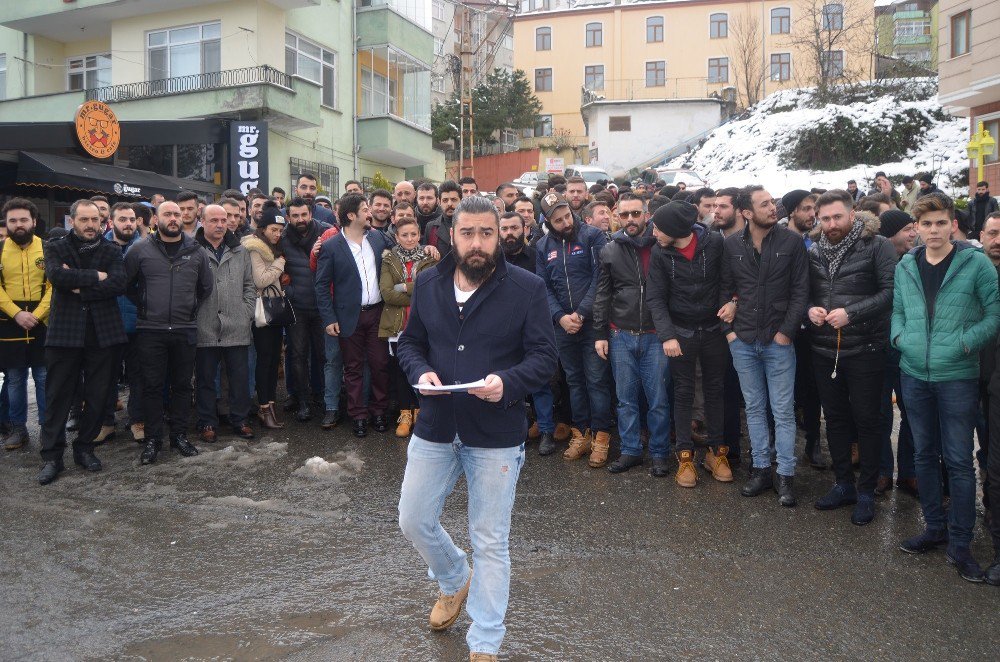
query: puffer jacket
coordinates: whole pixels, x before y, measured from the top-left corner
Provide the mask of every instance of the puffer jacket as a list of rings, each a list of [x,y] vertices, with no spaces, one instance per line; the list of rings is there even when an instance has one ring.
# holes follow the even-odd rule
[[[979,378],[979,350],[994,339],[1000,326],[1000,305],[996,268],[981,250],[967,243],[952,241],[956,251],[935,301],[933,319],[929,318],[917,261],[923,259],[927,246],[918,246],[903,256],[895,270],[893,305],[890,336],[892,345],[901,352],[900,368],[912,377],[931,382]]]
[[[238,237],[233,232],[227,232],[223,240],[225,248],[221,260],[217,257],[210,244],[204,238],[202,227],[196,231],[196,239],[202,246],[214,279],[214,287],[200,307],[198,313],[198,347],[229,347],[248,346],[252,343],[251,328],[253,322],[257,291],[254,284],[249,253],[241,244]]]
[[[593,324],[596,340],[608,340],[611,326],[621,330],[639,333],[655,331],[652,315],[647,300],[647,279],[637,248],[623,230],[612,235],[613,241],[607,243],[600,253],[601,270],[593,308]],[[651,251],[655,241],[652,236],[652,224],[649,225],[643,238]]]
[[[840,356],[844,357],[884,351],[888,337],[888,328],[892,310],[893,276],[896,265],[895,251],[889,240],[877,234],[879,223],[875,216],[866,212],[857,212],[855,221],[865,223],[862,235],[846,254],[836,276],[830,279],[829,264],[816,242],[809,250],[810,278],[809,308],[818,306],[830,311],[844,307],[850,323],[841,329],[840,344]],[[819,327],[809,324],[809,339],[814,352],[832,358],[837,354],[838,331],[826,323]]]
[[[255,235],[248,235],[242,238],[241,243],[249,254],[254,285],[259,297],[267,287],[273,292],[275,287],[279,295],[284,293],[280,282],[285,266],[285,257],[275,257],[272,247],[259,237]]]
[[[331,226],[313,219],[303,234],[290,224],[284,229],[280,242],[281,250],[286,259],[285,270],[289,277],[289,281],[285,289],[286,296],[294,309],[306,313],[318,312],[315,289],[315,276],[310,267],[311,252],[317,239]]]
[[[395,336],[402,332],[406,319],[406,311],[410,307],[415,283],[418,275],[424,270],[435,265],[438,261],[433,258],[427,257],[413,265],[409,280],[406,276],[405,266],[398,255],[390,249],[383,252],[383,260],[380,278],[380,292],[383,299],[384,305],[379,324],[379,338],[389,338]],[[396,290],[394,285],[406,283],[406,292],[401,292]]]
[[[717,317],[721,268],[724,248],[724,239],[722,235],[708,230],[698,223],[692,229],[697,239],[694,259],[689,261],[674,247],[654,247],[650,263],[648,300],[659,339],[663,342],[680,337],[692,337],[697,330],[716,331],[720,329],[720,321]]]
[[[536,273],[545,281],[550,315],[556,324],[562,316],[576,312],[585,320],[590,320],[600,272],[600,253],[608,241],[603,232],[597,228],[575,221],[576,235],[572,242],[558,237],[551,231],[537,243]]]
[[[136,333],[137,315],[137,309],[134,303],[126,296],[122,295],[118,299],[119,306],[127,335]],[[127,245],[122,246],[115,241],[115,245],[120,247],[124,256],[128,250],[142,239],[138,231],[133,236],[132,240]],[[114,242],[114,237],[113,230],[109,230],[104,236],[105,239]]]

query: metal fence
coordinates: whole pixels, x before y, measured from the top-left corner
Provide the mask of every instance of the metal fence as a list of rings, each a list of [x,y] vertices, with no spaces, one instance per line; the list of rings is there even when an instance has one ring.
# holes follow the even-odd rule
[[[291,89],[291,76],[268,65],[257,66],[162,79],[87,89],[85,93],[86,100],[96,100],[106,102],[119,102],[158,97],[197,91],[238,87],[255,84],[271,84]]]

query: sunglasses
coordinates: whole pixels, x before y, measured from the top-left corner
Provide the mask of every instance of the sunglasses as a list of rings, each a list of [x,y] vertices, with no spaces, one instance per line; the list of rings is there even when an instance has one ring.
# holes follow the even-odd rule
[[[645,212],[642,210],[634,210],[630,211],[619,211],[618,214],[620,218],[634,218],[639,219]]]

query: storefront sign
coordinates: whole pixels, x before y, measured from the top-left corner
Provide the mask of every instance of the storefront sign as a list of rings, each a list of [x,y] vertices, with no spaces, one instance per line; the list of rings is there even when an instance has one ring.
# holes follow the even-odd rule
[[[268,162],[267,145],[267,122],[251,122],[233,121],[230,125],[230,188],[239,189],[244,195],[252,188],[267,187],[267,167]]]
[[[78,107],[75,116],[75,128],[78,141],[86,152],[98,159],[104,159],[112,157],[119,147],[121,134],[119,122],[115,114],[107,104],[99,101],[89,101]]]
[[[138,187],[123,183],[115,183],[113,187],[114,192],[118,195],[133,197],[142,197],[141,187]]]
[[[563,174],[565,167],[564,158],[550,158],[545,158],[545,172],[552,174]]]

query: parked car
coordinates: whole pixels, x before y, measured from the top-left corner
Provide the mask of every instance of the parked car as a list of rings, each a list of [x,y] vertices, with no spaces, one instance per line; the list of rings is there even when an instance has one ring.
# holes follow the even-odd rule
[[[612,177],[602,168],[595,166],[579,164],[572,164],[565,169],[564,176],[568,179],[571,177],[582,177],[586,182],[588,187],[602,180],[612,181]]]
[[[658,177],[663,180],[668,185],[675,185],[680,182],[683,182],[687,188],[692,189],[707,187],[708,183],[696,172],[692,170],[676,169],[658,168],[656,171]]]
[[[525,196],[530,197],[534,194],[539,182],[543,182],[547,181],[549,175],[547,172],[533,171],[528,171],[523,173],[511,183]]]

